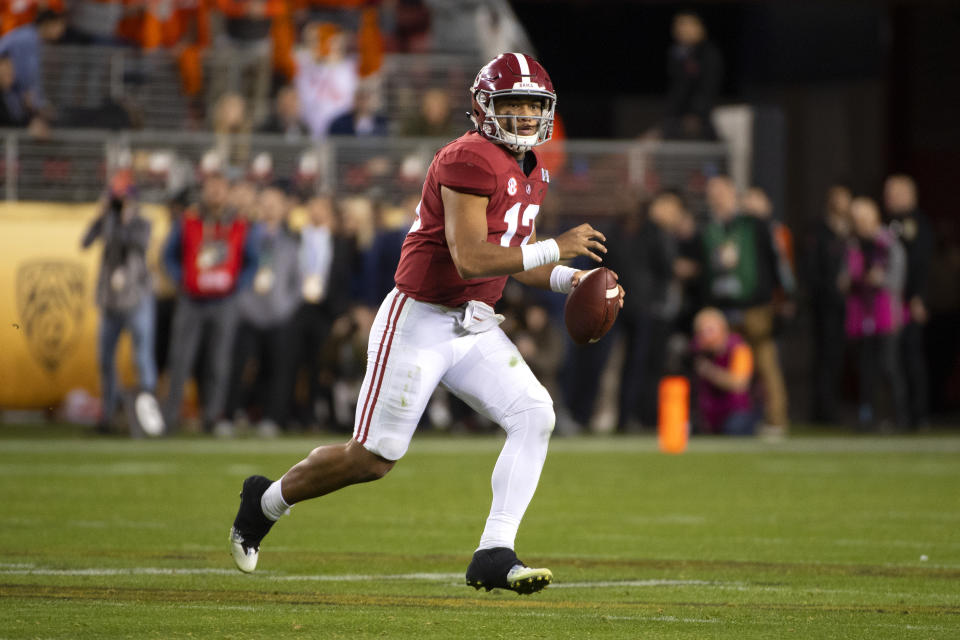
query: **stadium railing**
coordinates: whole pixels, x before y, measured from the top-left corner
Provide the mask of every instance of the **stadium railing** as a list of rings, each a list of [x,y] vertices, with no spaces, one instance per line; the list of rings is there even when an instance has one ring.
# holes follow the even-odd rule
[[[278,135],[253,135],[225,137],[205,132],[161,131],[54,130],[48,139],[37,139],[20,129],[0,129],[0,192],[7,201],[87,202],[96,200],[102,192],[108,173],[119,166],[133,169],[142,201],[163,203],[172,195],[194,184],[203,157],[212,150],[236,168],[232,175],[243,175],[257,154],[268,153],[272,161],[272,177],[291,180],[306,190],[323,187],[340,195],[365,194],[393,203],[419,191],[433,154],[448,140],[435,138],[330,138],[321,143],[307,139],[293,141]],[[613,215],[635,206],[634,198],[668,187],[686,193],[695,209],[700,204],[706,179],[729,167],[728,147],[721,143],[649,141],[567,140],[542,146],[542,154],[551,179],[550,209],[559,215],[596,216]],[[315,167],[315,173],[303,170]]]
[[[109,102],[123,109],[138,128],[173,130],[205,126],[204,117],[219,96],[205,92],[199,99],[204,108],[199,112],[191,107],[189,99],[183,95],[177,62],[170,52],[163,50],[145,52],[129,47],[59,45],[45,46],[42,61],[42,74],[44,89],[51,104],[72,123],[80,126],[87,110],[94,110]],[[378,77],[382,85],[382,108],[396,124],[412,116],[419,110],[421,93],[428,88],[441,88],[448,92],[453,113],[459,114],[469,109],[468,87],[482,62],[474,56],[455,54],[391,54],[386,56]],[[211,56],[207,56],[204,71],[208,78],[215,71]]]

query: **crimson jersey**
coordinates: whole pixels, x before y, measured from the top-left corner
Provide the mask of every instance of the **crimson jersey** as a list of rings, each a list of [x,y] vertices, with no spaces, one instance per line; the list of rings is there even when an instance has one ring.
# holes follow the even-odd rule
[[[505,246],[520,246],[528,241],[534,230],[534,222],[546,192],[549,175],[534,151],[528,151],[536,161],[528,177],[511,152],[474,131],[468,133],[440,149],[429,167],[417,211],[418,217],[406,236],[395,278],[397,289],[416,300],[455,307],[475,299],[493,306],[501,296],[508,276],[464,280],[458,273],[445,238],[443,202],[441,196],[441,185],[460,192],[489,197],[487,215],[488,242]]]

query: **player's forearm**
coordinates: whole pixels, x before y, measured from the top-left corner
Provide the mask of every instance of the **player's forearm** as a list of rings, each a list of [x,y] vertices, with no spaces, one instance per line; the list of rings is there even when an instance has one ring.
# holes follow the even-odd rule
[[[450,245],[451,254],[459,275],[465,280],[472,279],[510,275],[523,270],[523,259],[522,250],[518,247],[504,247],[483,241],[462,246]]]
[[[511,274],[515,279],[525,285],[538,288],[551,290],[551,274],[556,264],[554,263],[540,266],[526,271],[521,271]]]

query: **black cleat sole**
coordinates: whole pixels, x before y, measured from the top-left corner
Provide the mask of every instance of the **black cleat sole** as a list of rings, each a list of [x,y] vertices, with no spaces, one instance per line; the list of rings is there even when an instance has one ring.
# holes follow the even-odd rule
[[[498,587],[486,585],[481,581],[467,581],[467,585],[473,587],[477,590],[485,589],[488,592],[496,588],[503,588],[515,592],[520,595],[528,595],[539,592],[552,583],[552,577],[545,575],[538,575],[509,582],[506,587]]]
[[[552,579],[545,576],[537,576],[515,581],[509,584],[509,589],[521,595],[529,595],[541,591],[551,583]]]

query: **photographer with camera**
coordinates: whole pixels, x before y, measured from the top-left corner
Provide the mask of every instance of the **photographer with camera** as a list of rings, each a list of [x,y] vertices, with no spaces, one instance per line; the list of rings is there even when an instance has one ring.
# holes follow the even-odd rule
[[[96,291],[96,302],[102,312],[98,340],[98,354],[102,391],[102,412],[98,430],[105,433],[110,431],[110,425],[117,407],[118,389],[115,361],[116,346],[124,329],[131,333],[138,373],[139,390],[134,401],[134,416],[141,429],[149,435],[159,435],[163,430],[163,421],[153,394],[157,377],[154,355],[155,305],[151,275],[145,261],[151,230],[150,222],[141,216],[135,196],[135,188],[129,170],[120,170],[111,177],[108,189],[101,202],[101,212],[88,229],[82,240],[82,248],[87,248],[100,237],[104,243]]]

